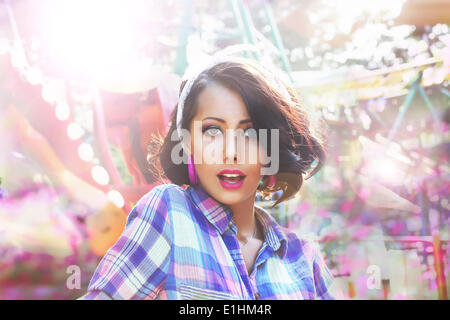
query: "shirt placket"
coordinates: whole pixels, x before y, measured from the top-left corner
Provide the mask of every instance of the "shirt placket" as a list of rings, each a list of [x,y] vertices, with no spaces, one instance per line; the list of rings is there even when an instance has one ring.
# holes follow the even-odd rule
[[[256,277],[260,265],[264,263],[273,253],[272,249],[268,246],[267,242],[264,242],[258,254],[252,271],[250,275],[250,280],[252,287],[253,291],[253,298],[258,301],[261,297],[257,284]]]
[[[247,293],[247,299],[251,300],[255,299],[256,300],[260,299],[260,294],[258,290],[256,279],[256,275],[259,265],[263,263],[268,257],[269,253],[269,248],[265,241],[257,256],[252,272],[251,271],[250,277],[247,272],[244,259],[240,248],[239,243],[236,237],[237,230],[235,224],[230,220],[230,225],[224,233],[224,241],[237,268],[239,272],[240,277],[246,289]]]

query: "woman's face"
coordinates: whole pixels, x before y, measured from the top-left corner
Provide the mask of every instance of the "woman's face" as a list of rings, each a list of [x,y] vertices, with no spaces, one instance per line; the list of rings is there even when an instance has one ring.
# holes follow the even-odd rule
[[[228,205],[232,205],[247,200],[252,196],[254,200],[257,187],[261,178],[260,152],[256,136],[248,129],[253,127],[244,102],[239,94],[219,84],[209,84],[200,94],[197,99],[198,106],[197,113],[190,124],[191,142],[195,168],[199,178],[199,182],[205,191],[218,201]],[[201,157],[201,163],[198,162]]]

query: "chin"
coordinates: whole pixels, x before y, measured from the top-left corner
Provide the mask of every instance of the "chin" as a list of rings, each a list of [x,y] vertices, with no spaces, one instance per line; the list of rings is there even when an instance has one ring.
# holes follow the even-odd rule
[[[239,203],[245,200],[245,197],[241,196],[237,196],[233,195],[228,196],[224,194],[221,194],[219,197],[215,198],[218,201],[226,205],[234,205]]]
[[[255,193],[250,190],[243,189],[241,190],[226,190],[219,185],[217,188],[214,188],[214,194],[212,194],[215,199],[224,204],[228,205],[232,205],[237,204],[246,200]]]

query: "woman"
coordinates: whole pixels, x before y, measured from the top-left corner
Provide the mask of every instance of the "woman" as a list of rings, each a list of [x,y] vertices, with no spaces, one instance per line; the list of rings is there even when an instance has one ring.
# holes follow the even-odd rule
[[[153,169],[158,168],[154,160],[159,158],[161,174],[173,182],[155,187],[139,201],[129,215],[126,227],[121,237],[100,262],[90,283],[87,294],[79,299],[296,299],[333,298],[328,289],[332,282],[332,277],[319,252],[318,245],[303,239],[279,225],[266,211],[255,205],[256,192],[266,196],[281,190],[282,195],[275,205],[294,196],[302,185],[303,177],[311,168],[313,161],[318,162],[310,176],[320,168],[325,158],[323,146],[310,132],[309,123],[292,88],[288,87],[275,75],[251,59],[231,58],[215,60],[182,83],[179,102],[172,115],[169,132],[161,143],[158,153],[150,157]],[[180,157],[189,161],[180,163]]]

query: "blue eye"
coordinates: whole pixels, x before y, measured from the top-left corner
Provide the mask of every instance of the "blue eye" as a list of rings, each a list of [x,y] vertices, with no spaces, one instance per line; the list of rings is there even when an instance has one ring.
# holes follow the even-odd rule
[[[256,138],[256,131],[253,127],[249,127],[244,130],[244,136],[250,138]],[[253,130],[250,130],[251,129]]]
[[[222,131],[220,127],[216,126],[208,126],[204,128],[203,127],[202,132],[205,134],[209,136],[216,137],[222,135]],[[247,138],[256,138],[256,132],[254,128],[252,127],[250,127],[243,130],[243,136]],[[252,129],[254,130],[249,130]]]
[[[219,128],[216,126],[210,126],[203,129],[203,133],[205,133],[210,136],[218,136],[221,132],[220,128]]]

